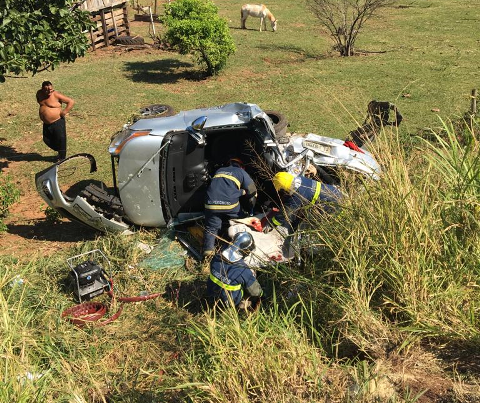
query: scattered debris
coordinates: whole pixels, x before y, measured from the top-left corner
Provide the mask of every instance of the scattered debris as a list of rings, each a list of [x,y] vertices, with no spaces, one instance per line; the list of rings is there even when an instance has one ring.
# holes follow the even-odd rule
[[[138,243],[137,241],[136,247],[140,249],[142,251],[147,254],[151,253],[153,249],[153,247],[149,245],[139,241]]]
[[[185,263],[185,258],[182,254],[183,249],[175,240],[175,235],[173,231],[166,231],[159,239],[158,244],[154,246],[150,254],[138,264],[138,267],[154,270],[157,270],[170,268],[183,267]]]
[[[27,379],[29,381],[33,381],[37,380],[41,378],[46,374],[42,373],[32,373],[27,371],[24,375],[19,375],[17,376],[17,380],[19,380],[22,385],[26,383]]]
[[[115,45],[125,45],[129,46],[134,45],[144,45],[145,43],[144,38],[140,36],[136,35],[138,36],[117,36],[114,42]]]
[[[21,275],[16,275],[12,280],[10,283],[10,285],[12,288],[16,286],[20,286],[24,284],[24,280],[19,276]]]

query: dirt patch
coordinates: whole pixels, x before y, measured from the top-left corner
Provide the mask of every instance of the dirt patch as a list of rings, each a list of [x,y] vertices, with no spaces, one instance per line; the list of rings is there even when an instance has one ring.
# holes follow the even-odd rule
[[[372,395],[378,397],[382,401],[386,401],[390,398],[395,397],[393,390],[395,390],[398,398],[421,403],[434,402],[454,402],[461,401],[480,402],[480,389],[475,381],[471,385],[465,377],[460,383],[456,381],[450,370],[452,365],[457,361],[457,357],[447,356],[437,349],[428,349],[418,346],[409,351],[405,356],[395,354],[387,359],[377,361],[374,372],[375,376],[373,383],[369,388]]]
[[[85,226],[65,220],[59,223],[52,223],[46,220],[44,211],[46,206],[36,190],[33,176],[29,176],[23,173],[28,170],[28,164],[32,161],[51,161],[51,156],[45,156],[35,153],[28,153],[32,145],[36,140],[24,135],[25,138],[10,145],[5,138],[0,143],[0,166],[3,173],[8,174],[15,181],[15,185],[20,189],[21,195],[19,201],[10,207],[10,213],[5,222],[8,231],[0,234],[0,242],[2,246],[0,250],[0,255],[9,256],[30,260],[33,255],[47,256],[60,250],[69,248],[79,241],[94,239],[96,233]]]
[[[2,246],[0,251],[0,255],[8,255],[21,259],[25,258],[30,260],[33,254],[37,254],[41,256],[47,256],[55,252],[69,248],[77,242],[94,239],[96,235],[95,231],[81,224],[72,222],[65,219],[58,223],[53,223],[46,220],[44,210],[46,205],[36,191],[34,186],[27,187],[21,186],[22,190],[22,194],[19,201],[10,208],[10,214],[5,222],[7,226],[7,232],[0,234],[0,242]],[[10,172],[15,171],[15,163],[8,167]]]
[[[56,252],[72,247],[75,243],[95,238],[95,232],[90,229],[79,224],[67,221],[55,224],[51,224],[44,219],[34,219],[20,222],[10,219],[7,223],[8,231],[0,236],[0,240],[2,247],[0,254],[15,257],[21,260],[26,259],[31,261],[32,255],[43,256],[48,256]]]
[[[458,341],[445,345],[434,345],[429,347],[437,353],[440,358],[444,361],[446,366],[445,369],[450,372],[459,374],[466,378],[479,376],[480,372],[480,348],[477,340]]]
[[[107,47],[97,49],[91,52],[94,58],[104,58],[111,57],[114,55],[124,54],[128,54],[133,52],[136,54],[153,54],[163,52],[163,51],[153,47],[149,43],[144,45],[127,46],[125,45],[114,45]]]
[[[162,52],[158,47],[154,47],[153,39],[150,33],[150,22],[134,21],[129,21],[130,27],[131,37],[142,37],[145,41],[145,45],[134,45],[130,46],[120,45],[111,45],[107,47],[104,47],[88,51],[96,58],[101,58],[110,57],[113,55],[128,53],[132,52],[136,54],[150,54]],[[160,24],[156,21],[155,27],[158,32]]]

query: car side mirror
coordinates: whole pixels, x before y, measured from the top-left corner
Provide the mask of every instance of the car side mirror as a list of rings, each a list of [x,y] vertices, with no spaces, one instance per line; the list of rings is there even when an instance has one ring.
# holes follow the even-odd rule
[[[205,116],[201,116],[193,121],[191,125],[191,126],[195,131],[199,131],[203,130],[204,127],[207,120],[207,117]]]
[[[207,120],[207,116],[201,116],[193,121],[190,126],[187,127],[187,130],[189,133],[198,144],[202,146],[205,145],[205,140],[204,135],[202,132],[203,129]]]

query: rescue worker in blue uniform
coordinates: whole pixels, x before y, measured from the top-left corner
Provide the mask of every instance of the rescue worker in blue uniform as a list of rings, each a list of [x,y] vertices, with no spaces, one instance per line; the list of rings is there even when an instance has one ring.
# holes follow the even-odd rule
[[[210,263],[210,274],[207,284],[207,292],[211,301],[220,301],[225,305],[232,304],[239,309],[257,305],[263,293],[262,289],[252,269],[250,269],[244,260],[255,248],[255,244],[252,235],[247,232],[239,232],[233,237],[232,244],[224,248],[220,253],[215,255]],[[248,294],[247,298],[244,297]]]
[[[238,218],[241,213],[240,197],[244,200],[247,211],[252,211],[256,201],[257,191],[256,187],[252,179],[244,169],[242,161],[236,157],[229,160],[229,166],[223,167],[216,171],[206,192],[205,209],[205,226],[203,244],[203,253],[204,257],[213,256],[215,248],[215,239],[224,221],[234,218]]]
[[[291,237],[286,235],[291,235],[297,230],[302,218],[302,211],[309,206],[320,205],[325,212],[331,213],[336,210],[336,205],[342,196],[340,191],[337,186],[319,182],[301,175],[297,176],[287,172],[278,172],[273,178],[273,183],[275,188],[281,197],[283,205],[283,211],[273,217],[271,221],[274,226],[283,231],[286,237],[283,247],[283,253],[286,258],[294,257],[290,245]]]

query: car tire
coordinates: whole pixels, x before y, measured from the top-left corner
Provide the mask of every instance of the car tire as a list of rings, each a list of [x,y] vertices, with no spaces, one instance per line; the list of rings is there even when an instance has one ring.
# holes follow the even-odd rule
[[[133,36],[135,37],[129,36],[118,36],[115,40],[115,44],[120,45],[144,45],[145,43],[144,38],[139,36]]]
[[[164,104],[153,104],[148,106],[147,106],[140,109],[139,112],[142,118],[157,117],[166,117],[175,115],[175,110],[170,105]]]
[[[270,118],[272,120],[275,131],[276,137],[278,140],[283,139],[286,137],[286,129],[288,125],[288,123],[286,117],[281,113],[277,111],[271,110],[266,110],[265,112]]]

